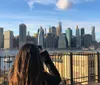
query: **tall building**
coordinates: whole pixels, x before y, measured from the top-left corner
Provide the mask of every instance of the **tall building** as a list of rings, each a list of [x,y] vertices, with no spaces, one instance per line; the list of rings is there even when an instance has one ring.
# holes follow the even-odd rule
[[[81,38],[78,26],[76,26],[76,46],[79,47],[81,46]]]
[[[88,48],[89,47],[92,45],[92,35],[88,34],[86,34],[82,37],[84,37],[84,47]]]
[[[84,42],[83,37],[85,33],[85,29],[83,28],[81,28],[81,46],[84,46]]]
[[[71,41],[72,35],[72,31],[69,27],[66,31],[66,35],[68,44],[68,47],[71,47]]]
[[[46,36],[47,32],[46,31],[46,27],[45,30],[44,36]]]
[[[44,29],[40,26],[38,37],[38,45],[42,45],[40,46],[44,47]]]
[[[37,46],[38,42],[38,33],[34,33],[34,37],[33,35],[34,39],[34,42]]]
[[[19,36],[14,36],[13,39],[13,48],[19,48]]]
[[[56,29],[56,35],[59,36],[62,34],[62,23],[60,22],[58,22],[58,25]]]
[[[49,33],[51,33],[51,26],[49,26]]]
[[[22,23],[22,24],[19,25],[19,47],[22,47],[26,42],[26,29],[27,29],[26,25]]]
[[[46,41],[45,45],[46,43],[46,48],[56,48],[56,46],[57,36],[56,36],[52,33],[48,33],[46,37]]]
[[[56,27],[52,26],[51,31],[52,34],[56,35]]]
[[[5,49],[9,49],[13,48],[13,31],[7,30],[9,31],[5,31],[4,34],[4,47]]]
[[[83,28],[81,28],[81,36],[82,38],[85,33],[85,29]]]
[[[72,47],[76,47],[76,36],[72,36],[72,40],[71,45]]]
[[[92,26],[92,30],[91,34],[92,36],[92,40],[95,41],[95,26]]]
[[[3,48],[4,39],[3,38],[3,28],[0,28],[0,48]]]
[[[66,48],[67,44],[66,46],[66,40],[64,35],[62,33],[59,37],[58,44],[58,48]]]
[[[29,36],[31,35],[29,33],[26,38],[26,42],[28,43],[32,43],[33,44],[34,43],[35,45],[35,41],[33,40],[35,40],[33,36]]]

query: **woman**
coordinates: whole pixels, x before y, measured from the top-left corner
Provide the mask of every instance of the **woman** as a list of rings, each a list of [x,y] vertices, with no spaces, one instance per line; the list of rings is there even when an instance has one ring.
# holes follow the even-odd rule
[[[39,50],[40,49],[36,48],[38,47],[32,44],[25,44],[20,50],[16,57],[16,58],[14,62],[12,70],[10,72],[9,85],[57,85],[59,84],[61,80],[60,75],[56,68],[51,60],[47,51],[42,52],[40,55]],[[45,63],[48,69],[49,69],[49,73],[45,72],[44,71],[43,63]]]

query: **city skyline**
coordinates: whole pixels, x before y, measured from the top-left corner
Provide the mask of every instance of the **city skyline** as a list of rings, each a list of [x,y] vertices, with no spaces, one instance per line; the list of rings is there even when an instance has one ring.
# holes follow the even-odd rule
[[[65,31],[69,26],[74,32],[75,35],[76,28],[75,30],[77,24],[80,28],[84,27],[86,31],[86,33],[91,33],[91,27],[94,26],[95,26],[96,30],[96,40],[99,41],[100,41],[100,37],[99,37],[100,32],[99,27],[100,29],[100,19],[99,21],[100,15],[99,8],[100,1],[97,0],[67,0],[67,4],[68,3],[69,3],[68,1],[70,1],[70,9],[68,6],[67,10],[65,9],[61,9],[63,8],[58,6],[60,5],[56,3],[61,3],[57,0],[52,0],[48,1],[42,0],[11,0],[8,2],[5,0],[1,0],[0,3],[0,12],[1,10],[0,19],[0,27],[4,27],[4,31],[11,29],[10,30],[14,31],[14,34],[17,35],[19,34],[19,24],[22,23],[26,24],[28,28],[27,27],[27,31],[28,31],[32,32],[29,34],[33,35],[33,33],[36,33],[38,28],[40,27],[40,24],[43,28],[47,28],[47,30],[49,29],[49,25],[57,27],[59,19],[60,18],[61,23],[62,21],[62,28],[63,28],[62,32],[66,32]],[[33,5],[33,8],[29,8],[32,7]],[[65,0],[61,0],[63,1]]]
[[[59,24],[63,22],[58,22],[58,26],[49,26],[49,28],[45,28],[41,26],[39,27],[38,27],[37,31],[33,33],[33,31],[32,33],[31,31],[32,35],[30,35],[30,31],[27,31],[27,27],[28,28],[26,24],[22,23],[19,24],[19,28],[21,24],[22,25],[25,25],[26,27],[26,35],[35,36],[33,35],[36,34],[37,34],[40,28],[41,30],[41,28],[45,31],[43,32],[47,34],[48,33],[54,32],[58,33],[58,31],[57,29],[61,28],[61,30],[59,30],[59,31],[63,30],[62,25],[62,23],[60,28],[59,26],[58,28],[59,25],[61,25]],[[83,27],[79,28],[78,24],[74,30],[73,29],[69,27],[64,30],[64,32],[60,32],[62,33],[60,35],[64,33],[67,33],[65,32],[69,29],[71,29],[72,33],[72,36],[76,36],[77,34],[77,29],[79,34],[78,34],[81,38],[81,32],[83,28],[84,30],[85,35],[86,34],[90,34],[91,36],[92,32],[92,28],[94,27],[95,29],[95,26],[91,26],[90,33],[87,33],[85,28]],[[20,28],[18,34],[19,35],[12,34],[15,36],[20,36]],[[10,30],[6,30],[9,31],[13,31],[9,29]],[[94,33],[96,31],[94,28]],[[4,30],[5,28],[1,28]],[[94,34],[95,36],[96,38],[96,34]],[[96,41],[98,41],[97,38]],[[48,30],[47,31],[47,29],[48,29]],[[14,31],[13,32],[14,34]],[[73,32],[74,32],[74,33],[73,34]],[[58,36],[59,36],[59,35],[58,34]],[[5,32],[5,31],[4,31],[4,32]]]

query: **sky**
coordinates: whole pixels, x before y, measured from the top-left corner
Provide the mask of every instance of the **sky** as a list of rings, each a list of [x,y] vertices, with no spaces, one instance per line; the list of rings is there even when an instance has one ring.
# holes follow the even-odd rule
[[[47,32],[49,27],[50,26],[54,26],[56,27],[58,25],[59,19],[62,23],[62,28],[64,33],[69,26],[73,31],[73,35],[75,35],[76,25],[80,26],[78,27],[80,28],[84,27],[85,29],[85,33],[87,33],[91,34],[91,27],[94,26],[95,26],[96,36],[96,40],[99,41],[100,41],[100,6],[100,0],[0,0],[0,27],[3,27],[4,29],[5,30],[3,31],[10,30],[14,31],[14,35],[19,35],[19,24],[23,23],[26,24],[27,27],[27,31],[30,31],[31,36],[32,35],[37,32],[37,30],[41,25],[43,28],[47,28]]]

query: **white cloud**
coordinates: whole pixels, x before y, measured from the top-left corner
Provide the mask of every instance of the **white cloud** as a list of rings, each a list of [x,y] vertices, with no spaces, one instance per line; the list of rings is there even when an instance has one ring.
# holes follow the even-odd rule
[[[64,10],[65,9],[69,9],[67,8],[71,7],[72,4],[76,4],[84,2],[92,2],[97,0],[26,0],[28,5],[29,5],[30,9],[32,9],[35,3],[37,3],[47,5],[53,4],[58,8]]]
[[[70,0],[58,0],[57,4],[56,5],[59,9],[64,10],[69,9],[71,7],[72,3]]]
[[[55,4],[56,2],[56,0],[27,0],[28,6],[29,4],[30,9],[32,9],[34,4],[37,3],[47,5],[51,4]]]
[[[30,11],[32,9],[34,4],[34,0],[30,0],[29,2],[28,0],[28,4],[30,8]]]

